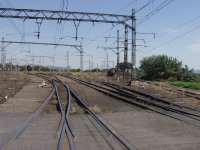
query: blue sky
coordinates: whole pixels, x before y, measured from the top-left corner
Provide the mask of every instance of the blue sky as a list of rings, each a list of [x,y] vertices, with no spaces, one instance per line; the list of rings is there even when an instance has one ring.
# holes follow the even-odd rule
[[[200,2],[199,0],[173,0],[172,2],[143,23],[141,24],[137,24],[137,32],[156,33],[156,38],[154,39],[152,35],[145,35],[137,34],[137,39],[145,39],[145,43],[146,47],[137,46],[137,66],[139,66],[139,61],[144,57],[155,54],[165,54],[169,56],[176,57],[185,64],[186,64],[191,68],[200,69],[199,57],[200,55],[200,28],[177,39],[176,38],[189,31],[199,26],[200,26]],[[71,38],[66,38],[59,40],[60,37],[69,36],[75,36],[75,29],[72,22],[63,22],[59,24],[55,21],[43,21],[40,32],[41,32],[40,40],[34,35],[37,30],[37,26],[34,20],[28,20],[24,21],[19,19],[14,19],[10,20],[1,18],[0,25],[0,37],[3,37],[8,40],[22,41],[21,35],[25,34],[25,41],[61,43],[70,44],[80,44],[82,41],[85,54],[84,59],[84,69],[88,69],[88,61],[93,62],[93,68],[97,65],[101,66],[103,61],[106,59],[106,52],[109,56],[110,66],[111,68],[113,60],[116,64],[116,55],[111,51],[105,51],[102,49],[97,49],[97,46],[106,46],[115,47],[116,45],[113,38],[106,42],[104,37],[109,36],[116,36],[117,30],[120,30],[120,36],[124,36],[124,26],[118,26],[110,30],[113,25],[95,23],[94,27],[91,23],[80,23],[78,34],[81,37],[85,37],[85,39],[77,41]],[[25,62],[26,55],[36,55],[51,56],[55,55],[55,64],[58,66],[66,66],[66,52],[68,49],[70,56],[70,66],[73,68],[79,68],[79,55],[75,49],[68,47],[62,47],[23,45],[19,45],[11,44],[7,49],[7,59],[13,58],[16,59],[17,63],[21,64]],[[131,9],[136,9],[136,11],[146,4],[149,0],[88,0],[69,0],[67,11],[82,11],[104,13],[115,13],[127,15],[131,15]],[[63,0],[1,0],[0,4],[4,7],[42,9],[61,10],[61,6]],[[165,0],[156,0],[152,4],[147,7],[136,14],[137,23]],[[52,63],[50,59],[46,58],[41,62],[45,65],[51,65]],[[123,52],[120,53],[120,61],[123,61]],[[143,41],[137,41],[137,45],[143,45]],[[91,39],[97,39],[95,38],[101,35],[96,41],[91,42]],[[175,29],[174,28],[185,23],[187,23],[185,25]],[[39,59],[35,58],[35,63],[39,63]],[[196,17],[198,17],[188,23],[187,22]],[[129,32],[129,37],[131,37],[131,32]],[[129,52],[129,62],[130,60],[130,50]],[[26,52],[30,49],[30,53]],[[105,31],[110,31],[103,34]],[[32,62],[28,59],[30,64]]]

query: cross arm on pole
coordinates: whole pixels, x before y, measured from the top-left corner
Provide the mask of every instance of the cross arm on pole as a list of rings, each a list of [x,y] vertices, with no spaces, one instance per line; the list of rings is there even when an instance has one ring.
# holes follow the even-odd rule
[[[116,47],[103,47],[97,46],[97,50],[99,48],[101,48],[105,50],[109,49],[110,50],[116,54],[119,54],[113,50],[118,48]],[[117,47],[120,48],[125,48],[123,47]]]
[[[63,44],[49,43],[45,43],[31,42],[26,42],[12,41],[0,41],[2,43],[7,43],[7,45],[5,46],[7,46],[13,43],[16,44],[24,44],[39,45],[45,45],[58,46],[62,46],[73,47],[77,49],[79,51],[81,50],[77,48],[80,48],[81,46],[82,45],[77,45]]]
[[[74,45],[73,47],[80,52],[82,52],[81,46]]]
[[[8,44],[3,47],[1,45],[0,48],[4,48],[8,47],[11,43],[8,43]],[[3,43],[3,41],[0,42]]]
[[[101,13],[82,12],[64,11],[45,10],[28,9],[24,9],[6,8],[0,8],[0,17],[3,18],[12,18],[31,19],[39,19],[50,20],[54,20],[65,21],[63,20],[70,21],[80,21],[91,22],[114,23],[123,23],[127,21],[132,19],[132,16],[126,15],[111,14]]]
[[[12,41],[0,41],[2,44],[2,42],[10,44],[14,43],[15,44],[25,44],[38,45],[46,45],[59,46],[63,46],[76,47],[80,47],[80,45],[76,45],[64,44],[48,43],[44,43],[34,42],[26,42]]]

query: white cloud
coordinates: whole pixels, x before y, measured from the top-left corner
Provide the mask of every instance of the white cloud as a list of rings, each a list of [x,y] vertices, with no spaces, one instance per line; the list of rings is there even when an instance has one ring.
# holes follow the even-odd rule
[[[197,42],[190,45],[188,45],[188,48],[191,52],[198,53],[200,52],[200,41],[197,41]]]

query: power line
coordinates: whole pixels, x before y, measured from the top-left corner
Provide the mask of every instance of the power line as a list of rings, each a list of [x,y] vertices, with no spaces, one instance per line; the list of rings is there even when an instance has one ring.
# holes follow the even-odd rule
[[[94,23],[92,26],[93,27],[90,27],[83,37],[85,37],[91,32],[94,27]]]
[[[92,22],[92,23],[96,22],[101,23],[107,23],[116,24],[112,26],[114,27],[120,24],[126,25],[130,28],[133,28],[129,25],[128,25],[125,23],[128,18],[129,18],[133,19],[132,15],[119,15],[111,14],[99,13],[81,12],[56,11],[48,10],[44,10],[26,9],[20,9],[4,8],[0,8],[1,13],[0,17],[5,18],[32,19],[39,19],[44,20],[42,19],[49,20],[55,20],[59,21],[61,20],[76,21],[80,22],[81,21],[88,22]],[[59,16],[63,14],[63,13],[68,17],[63,18]],[[108,20],[108,18],[112,18],[112,20]],[[93,18],[96,17],[95,19]]]
[[[197,16],[183,23],[178,25],[172,29],[163,33],[156,37],[159,38],[160,38],[168,34],[169,33],[174,32],[172,31],[176,31],[175,30],[187,25],[188,24],[189,24],[195,21],[200,18],[200,14],[199,16]],[[150,40],[148,41],[146,42],[148,42],[152,41]]]
[[[58,32],[59,29],[59,37],[61,37],[63,37],[63,35],[65,27],[65,20],[64,22],[60,21],[58,21],[57,24],[55,35],[56,38],[56,35]],[[63,11],[63,14],[60,16],[63,17],[63,15],[65,15],[66,18],[66,15],[64,14],[64,11],[67,11],[68,5],[68,0],[61,0],[61,3],[60,10]],[[60,38],[58,40],[58,42],[59,44],[61,39]],[[65,5],[66,3],[66,7]]]
[[[70,0],[66,0],[66,11],[68,9],[69,1]]]
[[[21,36],[21,40],[24,41],[25,41],[25,24],[24,26],[25,19],[23,22],[23,30],[22,28],[23,32],[23,34],[15,23],[11,18],[8,18],[11,24],[15,29],[20,36]],[[6,0],[6,3],[12,8],[14,8],[10,1],[11,0]],[[3,6],[1,3],[0,6]],[[24,45],[22,48],[23,50]]]
[[[69,1],[67,0],[61,0],[61,7],[62,11],[67,10],[68,9],[68,5]]]
[[[15,23],[11,18],[8,18],[9,21],[13,27],[17,32],[20,36],[21,35],[21,31],[20,30]],[[0,6],[3,7],[3,6],[0,2]]]
[[[155,50],[169,44],[182,37],[200,28],[200,25],[196,27],[188,31],[187,31],[180,35],[162,44],[161,44],[158,46],[148,51],[146,54]]]
[[[137,10],[136,11],[135,13],[137,13],[144,9],[151,4],[157,0],[149,0],[149,2],[148,2],[143,6]]]
[[[87,46],[91,44],[91,43],[95,41],[99,38],[105,34],[110,31],[111,33],[113,29],[113,28],[119,25],[118,23],[117,25],[115,25],[111,28],[108,30],[107,30],[97,37],[91,42],[90,42],[87,44],[85,45]],[[123,10],[125,9],[134,3],[138,1],[136,0],[135,0],[131,2],[126,5],[120,9],[115,12],[114,14],[118,13]],[[150,0],[150,1],[138,10],[137,9],[136,13],[140,11],[148,6],[156,0]]]
[[[135,14],[139,12],[144,9],[151,4],[157,0],[149,0],[147,3],[136,11]],[[136,0],[134,0],[134,1],[126,5],[114,13],[117,13],[125,9],[131,5],[132,4],[138,1]],[[110,31],[111,30],[112,33],[113,28],[112,28],[108,31],[106,33]],[[108,38],[110,35],[109,33],[109,35]],[[101,37],[101,36],[100,35],[100,37]],[[113,42],[113,44],[114,44],[114,43]]]
[[[88,46],[95,41],[101,37],[105,34],[112,30],[113,28],[119,25],[120,24],[117,24],[115,25],[104,32],[98,36],[93,40],[85,45],[84,47],[87,47]]]
[[[123,18],[123,19],[122,21],[120,17],[126,16],[124,15],[115,15],[103,14],[108,17],[112,17],[117,16],[116,18],[111,18],[115,21],[111,21],[108,23],[115,23],[111,29],[115,28],[114,27],[119,25],[121,21],[122,22],[129,20],[129,19],[133,17],[127,18]],[[56,18],[51,18],[52,17],[54,16],[52,14],[51,16],[43,16],[45,17],[42,19],[47,19],[47,17],[53,19],[58,19]],[[99,22],[107,22],[110,20],[105,19],[105,21],[103,16],[102,20],[98,21]],[[18,18],[22,18],[25,16],[20,16],[20,14],[16,14],[18,15],[14,17]],[[60,15],[63,13],[58,11],[56,12],[59,16]],[[33,16],[27,16],[30,18],[35,19],[34,17],[36,17],[35,14],[33,18],[31,17]],[[88,13],[87,16],[89,17],[88,15],[92,15],[95,13],[90,13],[90,14]],[[98,37],[94,40],[92,41],[96,41],[96,39],[100,38]],[[61,16],[60,20],[63,19]],[[84,19],[86,21],[89,19]],[[92,21],[96,21],[94,20],[92,19]],[[11,11],[15,9],[13,9],[11,10],[10,8]],[[122,10],[121,8],[120,12]],[[27,14],[25,12],[23,13]],[[13,17],[15,16],[10,16]],[[24,10],[26,11],[28,10]],[[15,13],[14,15],[16,15]],[[42,15],[41,13],[40,15]],[[101,15],[100,17],[102,17]],[[82,19],[84,18],[80,18]],[[117,20],[114,20],[115,19]]]
[[[11,6],[13,8],[12,4],[11,4],[10,0],[6,0],[7,4]]]
[[[157,7],[152,11],[145,16],[144,18],[139,21],[137,25],[140,25],[150,18],[161,10],[168,5],[174,1],[175,0],[166,0],[163,2]]]
[[[135,0],[131,2],[126,5],[115,12],[115,14],[118,13],[123,10],[127,8],[127,7],[131,7],[129,6],[131,5],[138,1],[139,0]]]
[[[112,29],[120,24],[116,24],[118,25],[114,25],[113,27],[108,30],[107,30],[98,36],[93,40],[85,45],[86,48],[88,46],[95,41],[108,32],[114,30]],[[154,2],[156,0],[150,0],[149,2],[144,5],[144,6],[137,10],[137,12],[141,11],[142,10]],[[117,11],[117,12],[121,11],[126,8],[131,4],[129,3],[129,5],[127,5]],[[137,1],[137,0],[133,2],[130,3],[132,4],[133,3]]]
[[[90,44],[94,42],[105,34],[113,30],[113,28],[119,25],[120,24],[115,24],[117,25],[112,25],[114,26],[105,31],[94,39],[94,40],[86,44],[86,47],[90,45]],[[135,1],[129,3],[115,12],[114,14],[118,13],[123,10],[125,9],[134,3],[138,1],[137,0],[133,0]],[[154,1],[156,0],[153,0]],[[151,0],[151,1],[152,1],[152,0]]]
[[[111,31],[112,33],[113,28],[119,25],[120,24],[115,24],[117,25],[112,25],[114,26],[110,28],[98,36],[93,40],[92,41],[87,43],[84,47],[86,47],[90,45],[90,44],[94,42],[105,34]],[[133,0],[135,1],[131,2],[118,10],[113,14],[115,14],[125,9],[131,5],[132,4],[136,2],[138,0]],[[86,34],[85,35],[85,36],[91,31],[93,27],[91,28],[90,28]],[[156,0],[152,0],[154,1]]]

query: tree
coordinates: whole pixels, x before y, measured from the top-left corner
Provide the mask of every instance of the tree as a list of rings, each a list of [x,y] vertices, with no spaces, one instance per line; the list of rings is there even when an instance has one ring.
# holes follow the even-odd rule
[[[141,65],[140,68],[144,73],[143,77],[146,79],[154,80],[155,79],[168,79],[171,77],[175,77],[177,78],[181,73],[182,66],[182,62],[179,61],[175,58],[169,57],[166,55],[154,55],[152,56],[143,58],[141,61]]]
[[[51,71],[51,69],[47,67],[42,66],[41,69],[41,71],[47,72]]]
[[[128,62],[127,63],[121,62],[123,63],[119,63],[119,67],[120,71],[124,72],[126,68],[127,69],[131,69],[132,68],[132,64]]]
[[[80,72],[80,69],[71,69],[71,72]]]
[[[189,69],[187,65],[184,65],[186,66],[182,68],[181,80],[183,80],[187,82],[188,81],[194,81],[196,77],[197,79],[197,76],[193,73],[193,69]]]

